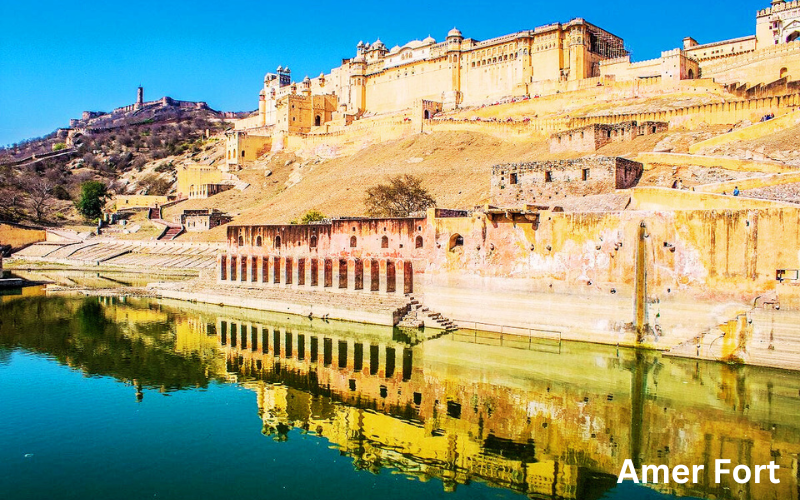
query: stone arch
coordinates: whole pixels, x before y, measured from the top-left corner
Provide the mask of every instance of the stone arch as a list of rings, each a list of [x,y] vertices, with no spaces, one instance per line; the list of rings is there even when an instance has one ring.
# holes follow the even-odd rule
[[[423,239],[421,235],[417,235],[415,239],[415,247],[416,249],[423,248]]]
[[[463,237],[459,233],[454,233],[449,240],[448,246],[448,250],[452,251],[458,247],[462,247],[464,243]]]
[[[381,248],[388,248],[389,246],[389,240],[387,236],[383,236],[381,239]]]
[[[386,289],[387,293],[394,293],[396,290],[396,270],[395,263],[391,260],[386,260]]]
[[[379,291],[380,287],[380,262],[376,259],[371,259],[370,264],[370,291],[374,292]]]
[[[352,248],[356,248],[357,246],[357,237],[355,236],[351,236],[350,241],[350,247]]]
[[[320,125],[321,127],[321,117],[320,115],[316,115],[315,118],[315,126],[319,127]]]
[[[338,288],[342,289],[346,289],[348,284],[348,261],[345,259],[339,259],[338,266]]]
[[[363,290],[363,284],[364,266],[359,258],[357,258],[352,261],[353,262],[354,276],[354,290]]]
[[[790,43],[796,40],[800,39],[800,30],[796,30],[786,36],[786,43]]]
[[[783,67],[780,69],[779,76],[780,79],[786,78],[789,76],[788,73],[788,68],[784,67]]]
[[[279,249],[280,249],[281,245],[281,236],[279,235],[275,237],[273,244],[274,248]]]
[[[404,294],[413,293],[413,266],[411,261],[403,261],[403,280]]]
[[[324,274],[323,278],[323,286],[327,288],[332,287],[333,283],[333,268],[331,259],[324,259],[323,274]]]
[[[695,78],[694,71],[691,67],[688,71],[687,76],[688,79],[693,79]]]
[[[244,239],[242,235],[239,235],[238,240],[238,246],[244,246]]]
[[[262,237],[259,235],[258,235],[255,240],[255,246],[257,247],[261,247],[263,242],[262,241]]]
[[[312,235],[310,239],[310,243],[309,244],[310,248],[316,248],[317,246],[317,237],[316,235]]]
[[[424,119],[426,119],[426,120],[430,118],[430,114],[429,110],[425,109],[423,115],[424,115]]]

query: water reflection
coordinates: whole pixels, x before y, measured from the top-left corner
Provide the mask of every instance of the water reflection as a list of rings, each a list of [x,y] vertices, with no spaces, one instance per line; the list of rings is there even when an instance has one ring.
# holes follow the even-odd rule
[[[262,434],[281,443],[300,433],[324,439],[352,460],[354,469],[376,473],[389,469],[423,481],[439,480],[447,492],[476,480],[538,498],[588,499],[617,494],[616,477],[627,457],[639,464],[706,466],[699,484],[647,485],[667,495],[730,499],[798,499],[798,475],[800,378],[794,373],[662,357],[657,353],[567,343],[538,351],[479,345],[464,337],[450,336],[416,343],[391,329],[296,318],[217,307],[201,307],[166,301],[32,297],[3,304],[0,319],[0,358],[13,347],[45,354],[88,374],[109,375],[134,386],[140,398],[146,388],[165,391],[206,386],[214,380],[235,382],[255,393]],[[780,484],[737,484],[727,476],[719,486],[713,481],[714,460],[727,457],[734,464],[778,463]]]
[[[135,387],[137,398],[141,399],[144,389],[151,388],[166,392],[192,387],[206,387],[212,379],[224,380],[221,363],[213,337],[205,342],[197,342],[204,337],[193,335],[191,322],[186,318],[164,310],[156,303],[134,299],[48,297],[25,294],[26,300],[16,300],[3,304],[0,319],[0,348],[19,348],[53,357],[57,361],[91,375],[111,376]]]
[[[384,335],[367,336],[266,323],[221,316],[216,321],[229,371],[245,386],[257,392],[264,434],[283,440],[292,427],[323,436],[353,459],[355,468],[374,471],[389,467],[423,479],[440,478],[448,491],[477,479],[536,497],[596,498],[615,484],[624,459],[632,458],[636,464],[705,465],[699,484],[650,485],[665,494],[711,498],[798,498],[797,454],[800,449],[800,427],[797,404],[800,399],[800,381],[794,373],[662,357],[659,353],[571,344],[538,352],[478,345],[446,337],[411,347]],[[720,485],[714,483],[714,460],[728,457],[735,464],[765,464],[773,460],[780,465],[779,484],[740,484],[725,477]]]

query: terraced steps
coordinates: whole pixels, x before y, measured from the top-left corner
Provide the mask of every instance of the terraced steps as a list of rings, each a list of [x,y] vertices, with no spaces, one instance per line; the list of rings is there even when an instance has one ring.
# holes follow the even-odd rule
[[[408,295],[409,300],[407,311],[396,326],[403,328],[418,329],[427,327],[450,331],[457,330],[458,326],[453,322],[439,313],[431,311],[425,307],[412,295]]]

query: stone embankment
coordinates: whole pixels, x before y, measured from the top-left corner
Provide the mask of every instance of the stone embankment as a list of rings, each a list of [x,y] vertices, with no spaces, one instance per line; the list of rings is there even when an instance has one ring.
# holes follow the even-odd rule
[[[199,278],[194,280],[175,283],[154,283],[148,286],[149,290],[156,293],[159,297],[259,310],[278,312],[323,319],[332,319],[391,326],[395,325],[408,310],[409,298],[390,294],[383,295],[356,293],[334,293],[286,288],[250,288],[243,286],[232,287],[218,284],[206,279]]]
[[[15,268],[41,267],[51,264],[76,268],[94,268],[99,267],[121,269],[134,272],[151,272],[155,269],[162,270],[183,270],[196,272],[214,268],[216,263],[216,255],[222,250],[222,244],[204,243],[151,242],[91,239],[86,241],[61,245],[55,245],[48,243],[39,243],[28,247],[14,254],[8,262]]]

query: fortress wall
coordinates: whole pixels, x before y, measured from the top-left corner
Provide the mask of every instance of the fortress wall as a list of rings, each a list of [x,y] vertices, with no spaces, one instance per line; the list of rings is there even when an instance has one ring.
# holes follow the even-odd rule
[[[727,170],[767,173],[795,172],[798,168],[778,162],[768,161],[742,160],[734,158],[717,156],[706,156],[686,154],[666,153],[645,152],[639,154],[635,159],[644,164],[645,170],[649,170],[658,165],[675,166],[698,166],[710,168],[723,168]]]
[[[721,195],[700,191],[676,190],[668,188],[654,187],[637,187],[632,190],[632,201],[631,208],[635,210],[759,210],[773,208],[777,209],[795,207],[795,205],[774,201],[750,198]]]
[[[192,186],[196,187],[208,184],[219,184],[222,180],[222,171],[218,168],[213,166],[195,165],[190,166],[179,166],[177,172],[177,192],[179,196],[188,196],[192,190]]]
[[[0,246],[6,245],[10,245],[12,249],[16,250],[34,243],[41,242],[46,240],[46,231],[42,229],[37,229],[21,227],[15,225],[5,224],[0,224]]]
[[[731,193],[737,187],[741,190],[755,189],[760,188],[791,183],[800,183],[800,172],[791,172],[793,173],[774,174],[765,176],[761,176],[731,181],[708,184],[695,187],[696,191],[712,193]]]
[[[714,78],[717,82],[730,83],[736,82],[751,85],[766,83],[782,78],[781,69],[786,68],[789,76],[795,79],[800,79],[800,41],[786,44],[780,44],[755,51],[733,56],[723,59],[700,62],[702,76],[706,78]]]
[[[442,101],[442,89],[451,88],[452,83],[450,64],[443,61],[434,63],[422,63],[394,68],[384,71],[381,75],[372,76],[367,80],[366,91],[366,99],[369,111],[377,113],[392,112],[406,108],[410,108],[416,100],[424,99]]]
[[[683,341],[706,327],[716,326],[733,311],[742,312],[750,309],[753,297],[776,287],[776,269],[800,267],[800,208],[757,208],[748,200],[742,208],[723,210],[633,211],[610,213],[563,213],[541,212],[538,221],[514,220],[500,216],[491,221],[481,214],[469,218],[429,219],[438,237],[424,279],[424,304],[452,319],[530,328],[543,325],[561,325],[584,339],[606,342],[625,341],[625,334],[614,321],[632,322],[636,256],[640,221],[646,221],[646,277],[650,322],[658,322],[669,335],[660,341],[663,347]],[[464,245],[451,250],[447,243],[456,232],[463,237]]]
[[[127,208],[156,207],[154,206],[162,205],[168,202],[168,196],[142,195],[119,195],[114,198],[116,210]]]
[[[752,125],[693,144],[689,147],[689,151],[693,154],[705,148],[718,146],[729,143],[755,139],[781,131],[794,126],[800,124],[800,112],[795,111],[773,119],[763,122],[759,122]]]

